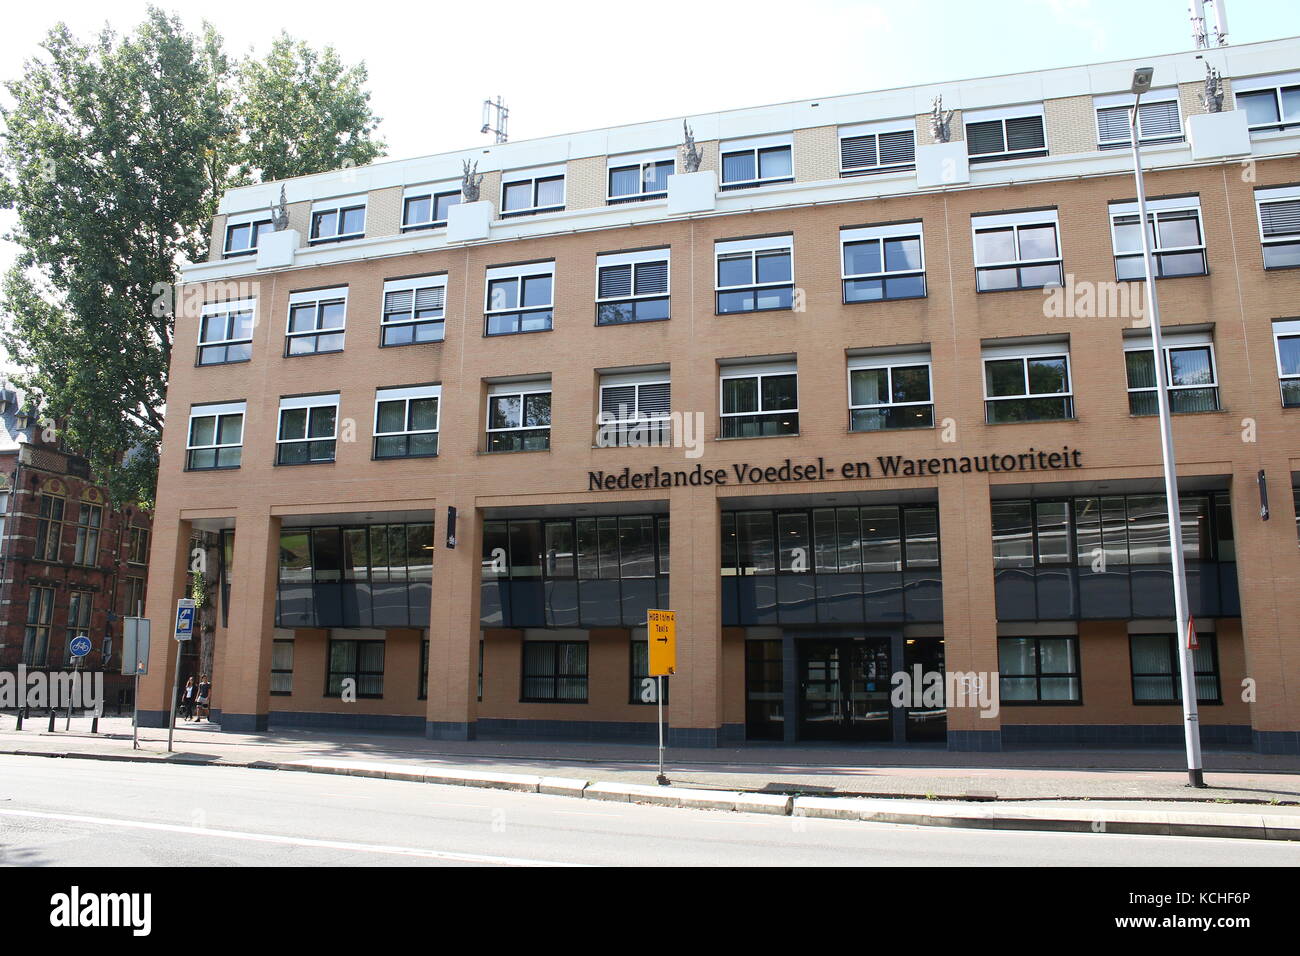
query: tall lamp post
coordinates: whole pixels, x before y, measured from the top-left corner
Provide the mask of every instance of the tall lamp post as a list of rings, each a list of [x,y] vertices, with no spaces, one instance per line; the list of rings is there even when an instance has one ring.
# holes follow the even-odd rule
[[[1175,638],[1179,652],[1180,678],[1189,787],[1204,788],[1194,659],[1190,641],[1186,571],[1181,539],[1181,518],[1168,392],[1168,365],[1163,346],[1139,144],[1139,106],[1141,95],[1151,88],[1153,67],[1142,67],[1134,71],[1131,89],[1135,96],[1130,118],[1132,151],[1145,276],[1146,298],[1151,330],[1162,453],[1169,540],[1171,552],[1177,632]]]

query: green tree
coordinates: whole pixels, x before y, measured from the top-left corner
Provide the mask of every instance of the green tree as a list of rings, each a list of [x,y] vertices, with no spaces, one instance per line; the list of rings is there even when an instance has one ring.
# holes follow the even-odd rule
[[[85,455],[116,501],[152,505],[173,332],[170,302],[159,300],[158,288],[174,289],[180,264],[205,258],[208,225],[223,190],[256,177],[299,175],[372,160],[384,147],[370,137],[378,120],[369,112],[364,67],[344,68],[331,48],[319,54],[283,35],[265,62],[232,63],[210,25],[191,35],[177,18],[151,7],[143,24],[126,37],[107,29],[91,42],[80,42],[60,23],[41,44],[45,55],[25,62],[23,77],[5,83],[14,105],[0,111],[0,205],[17,211],[17,226],[10,237],[21,250],[0,291],[5,347],[23,371],[14,378],[47,417],[56,421],[67,448]],[[268,106],[278,98],[292,107],[275,116]]]

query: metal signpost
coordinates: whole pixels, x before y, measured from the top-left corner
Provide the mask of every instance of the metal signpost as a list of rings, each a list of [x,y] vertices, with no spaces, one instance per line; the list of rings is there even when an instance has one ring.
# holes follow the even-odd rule
[[[647,610],[648,641],[648,675],[656,678],[656,697],[658,712],[658,767],[657,784],[667,786],[669,782],[664,773],[664,764],[663,677],[674,675],[676,667],[676,612],[672,610]]]
[[[86,634],[80,634],[69,642],[68,648],[70,656],[74,659],[77,676],[80,674],[85,657],[89,654],[92,648],[92,643]],[[70,693],[65,714],[65,731],[69,730],[72,707],[72,694]]]
[[[139,749],[138,740],[139,680],[140,676],[148,673],[148,667],[150,647],[150,620],[138,616],[124,618],[122,661],[122,675],[133,675],[133,749]]]
[[[173,752],[174,727],[180,689],[179,684],[181,653],[180,643],[192,640],[196,609],[194,599],[178,598],[175,619],[174,636],[177,643],[172,696],[169,721],[168,752]]]

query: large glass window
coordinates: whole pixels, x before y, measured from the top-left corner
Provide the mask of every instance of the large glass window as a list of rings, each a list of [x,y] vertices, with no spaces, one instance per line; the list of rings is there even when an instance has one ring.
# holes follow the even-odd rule
[[[975,114],[968,118],[965,127],[968,155],[972,163],[1043,156],[1047,154],[1042,113],[984,119]]]
[[[338,640],[331,638],[329,642],[329,670],[325,697],[341,697],[348,688],[347,681],[358,699],[377,699],[383,696],[385,645],[384,640],[360,640],[348,639]]]
[[[774,143],[766,145],[735,144],[722,146],[722,191],[793,182],[792,145]]]
[[[1178,646],[1174,635],[1169,634],[1130,635],[1130,646],[1134,704],[1179,704],[1182,700],[1181,671]],[[1198,635],[1198,646],[1192,653],[1198,702],[1205,704],[1222,704],[1216,641],[1213,633]]]
[[[187,470],[208,470],[240,467],[242,457],[242,434],[245,410],[245,402],[221,405],[191,406],[187,447]]]
[[[1300,320],[1290,320],[1282,322],[1275,322],[1273,326],[1277,364],[1282,403],[1284,407],[1300,407]]]
[[[720,437],[727,438],[780,436],[799,434],[797,375],[794,370],[778,366],[772,370],[729,374],[724,368],[720,381],[721,395]]]
[[[1071,636],[1047,637],[1002,637],[998,638],[1000,686],[1000,698],[1004,703],[1015,704],[1039,703],[1050,704],[1081,703],[1081,686],[1078,658],[1078,638]]]
[[[1213,411],[1219,410],[1219,398],[1212,343],[1182,345],[1166,344],[1164,348],[1170,410],[1175,413]],[[1153,415],[1158,413],[1157,379],[1153,350],[1149,348],[1128,348],[1125,353],[1130,411],[1132,415]]]
[[[78,636],[90,637],[91,619],[93,609],[94,593],[89,590],[74,588],[69,591],[69,606],[65,639],[69,665],[74,660],[71,654],[71,641]]]
[[[102,523],[103,507],[83,502],[80,506],[76,531],[73,563],[81,565],[93,566],[98,563],[98,556],[100,533]]]
[[[516,579],[580,580],[611,580],[662,576],[668,574],[668,516],[633,515],[583,518],[492,520],[485,522],[482,561],[482,580]]]
[[[1036,289],[1064,284],[1056,212],[1051,210],[1046,212],[1014,214],[1002,216],[978,216],[973,218],[977,288],[981,292],[1021,289]]]
[[[65,500],[61,495],[43,494],[40,497],[39,511],[33,556],[37,561],[56,562],[61,561],[61,548]]]
[[[1264,265],[1266,269],[1288,268],[1300,266],[1300,185],[1256,190],[1256,198]]]
[[[256,252],[260,238],[264,235],[273,231],[273,225],[270,219],[227,224],[224,249],[224,257],[230,257],[250,255]]]
[[[886,360],[877,359],[862,367],[852,367],[855,360],[851,358],[849,372],[850,412],[850,431],[870,431],[933,426],[933,404],[931,392],[931,373],[928,361],[923,363],[904,360],[888,364],[875,364]]]
[[[432,457],[438,454],[439,409],[441,385],[377,390],[374,435],[374,458],[389,458]]]
[[[296,293],[291,296],[288,324],[286,334],[286,356],[293,356],[338,351],[343,350],[347,300],[347,289],[331,289],[308,293]]]
[[[531,266],[488,269],[487,277],[485,315],[485,331],[487,335],[495,335],[548,330],[552,328],[554,271],[554,263],[540,263]]]
[[[518,216],[563,210],[565,203],[565,182],[563,174],[506,178],[502,188],[502,217]]]
[[[722,576],[818,573],[822,574],[878,572],[939,568],[940,558],[938,511],[934,505],[883,505],[774,512],[768,511],[725,512],[722,516]]]
[[[551,402],[550,382],[543,384],[522,384],[518,386],[495,386],[488,398],[487,447],[488,452],[546,450],[550,448]]]
[[[587,703],[588,647],[586,642],[537,641],[525,640],[523,644],[523,674],[521,702],[534,702]]]
[[[716,264],[716,313],[723,314],[792,309],[793,303],[792,241],[790,237],[778,237],[770,240],[723,242],[715,244]]]
[[[611,164],[608,173],[608,201],[609,205],[663,198],[667,196],[667,177],[675,171],[675,159],[668,158],[635,162],[621,163],[617,165]]]
[[[603,255],[597,258],[597,300],[596,304],[597,324],[604,325],[668,319],[670,315],[669,282],[669,250],[656,250],[651,252]]]
[[[331,462],[335,460],[338,398],[335,394],[281,400],[277,445],[277,464],[287,465]]]
[[[989,424],[1070,419],[1074,414],[1068,353],[985,357],[985,376],[986,420]]]
[[[439,190],[430,188],[410,191],[404,196],[402,231],[433,228],[446,225],[449,207],[461,203],[462,197],[458,188]]]
[[[1241,86],[1248,82],[1254,89],[1233,89],[1237,108],[1246,110],[1250,130],[1259,132],[1292,130],[1300,127],[1300,84],[1284,80],[1266,85],[1258,81],[1242,81]],[[1234,82],[1234,87],[1240,85]]]
[[[445,305],[447,276],[443,275],[403,280],[393,280],[385,283],[383,311],[381,319],[381,346],[396,346],[443,341],[445,333]]]
[[[251,358],[251,345],[254,322],[255,301],[210,304],[203,307],[200,324],[197,364],[201,366],[247,361]]]
[[[46,587],[31,587],[28,594],[28,607],[22,657],[22,663],[30,667],[47,667],[50,630],[53,614],[54,589]]]
[[[331,208],[313,210],[311,218],[310,241],[314,243],[360,238],[365,234],[366,205],[362,202],[358,204],[349,204]]]
[[[1148,212],[1148,238],[1152,251],[1154,272],[1157,278],[1182,276],[1203,275],[1207,273],[1206,259],[1199,204],[1185,208],[1160,208]],[[1117,278],[1121,280],[1142,279],[1145,275],[1139,217],[1136,212],[1117,213],[1112,206],[1112,234]]]
[[[270,687],[270,694],[274,696],[287,696],[292,694],[293,659],[294,655],[294,641],[290,639],[274,639],[272,646],[272,657]]]
[[[926,291],[923,252],[922,226],[919,222],[911,224],[841,230],[843,299],[845,303],[879,301],[925,297]]]

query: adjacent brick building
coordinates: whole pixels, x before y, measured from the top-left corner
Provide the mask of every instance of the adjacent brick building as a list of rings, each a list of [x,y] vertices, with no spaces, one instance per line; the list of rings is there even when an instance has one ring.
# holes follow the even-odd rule
[[[190,265],[172,360],[148,616],[166,622],[187,587],[189,542],[196,531],[221,535],[213,711],[229,731],[294,726],[406,729],[443,737],[508,734],[651,740],[655,710],[645,677],[646,608],[677,610],[680,652],[667,706],[672,742],[705,745],[746,739],[944,741],[952,748],[1087,742],[1177,743],[1181,738],[1171,586],[1149,335],[1140,315],[1140,246],[1127,127],[1133,67],[1156,68],[1140,117],[1171,385],[1205,740],[1267,750],[1300,751],[1300,555],[1293,490],[1300,465],[1300,127],[1300,43],[1293,39],[1131,61],[821,99],[688,118],[702,161],[687,172],[680,120],[640,124],[341,171],[287,181],[288,230],[271,229],[280,182],[231,190],[219,206],[210,261]],[[998,713],[926,698],[890,701],[895,674],[958,673],[998,683]],[[147,720],[165,720],[170,669],[156,666],[143,688]],[[1224,111],[1210,113],[1200,98],[1207,60],[1227,78]],[[458,204],[463,161],[484,173],[480,201]],[[937,142],[929,114],[938,95],[952,114]],[[158,628],[153,655],[160,664],[175,646]]]

